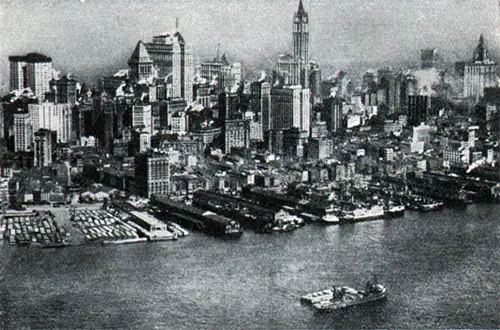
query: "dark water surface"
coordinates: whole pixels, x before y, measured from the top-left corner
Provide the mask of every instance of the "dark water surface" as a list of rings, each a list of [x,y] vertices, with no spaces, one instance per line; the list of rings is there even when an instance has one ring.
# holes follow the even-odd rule
[[[404,218],[368,222],[339,226],[309,225],[292,233],[261,235],[246,231],[240,240],[226,240],[197,233],[174,242],[110,246],[91,245],[58,249],[29,249],[0,244],[0,327],[7,329],[34,328],[95,328],[238,329],[393,328],[500,328],[500,293],[500,205],[471,205],[465,209],[447,209],[439,212],[424,214],[409,211]],[[363,288],[365,281],[376,273],[389,290],[388,301],[354,307],[344,311],[322,314],[299,302],[300,295],[336,284]]]

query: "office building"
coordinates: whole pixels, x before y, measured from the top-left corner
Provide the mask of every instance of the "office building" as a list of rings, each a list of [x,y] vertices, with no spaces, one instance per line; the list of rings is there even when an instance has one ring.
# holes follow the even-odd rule
[[[271,130],[284,130],[294,127],[298,128],[300,132],[306,132],[309,136],[310,128],[310,94],[309,89],[304,89],[299,85],[294,86],[276,87],[271,89]]]
[[[150,135],[152,135],[152,114],[151,105],[134,105],[132,108],[132,127],[139,131],[146,132]]]
[[[77,93],[77,84],[76,80],[71,78],[66,75],[57,80],[53,79],[49,82],[50,90],[50,101],[56,103],[68,103],[74,105],[76,102],[78,96]]]
[[[242,119],[236,119],[232,120],[226,120],[224,127],[224,151],[226,154],[230,153],[233,148],[248,149],[250,146],[250,124],[248,120]]]
[[[345,130],[345,124],[343,118],[343,103],[341,99],[334,97],[330,97],[323,101],[325,109],[325,113],[326,125],[329,132],[336,134],[342,134]]]
[[[298,64],[298,70],[300,77],[299,82],[304,88],[308,88],[309,84],[309,22],[308,13],[304,9],[302,0],[300,0],[298,10],[294,15],[293,24],[293,51],[294,59]]]
[[[166,34],[154,36],[151,43],[138,42],[134,51],[128,63],[130,68],[130,76],[133,81],[150,81],[154,78],[164,82],[167,78],[171,79],[171,98],[181,98],[189,102],[193,101],[193,88],[192,84],[194,71],[191,49],[179,32],[173,34]]]
[[[44,129],[40,129],[40,130],[34,133],[34,166],[39,168],[48,166],[52,165],[52,155],[55,148],[55,139],[56,132]]]
[[[438,53],[436,48],[433,48],[429,49],[422,49],[421,52],[421,67],[422,69],[426,69],[435,68],[439,58]]]
[[[321,83],[321,71],[318,65],[316,64],[312,64],[311,67],[309,76],[311,95],[311,103],[314,105],[322,102]]]
[[[223,92],[231,92],[236,85],[238,83],[242,81],[242,66],[240,62],[230,63],[224,53],[221,59],[216,58],[212,61],[206,61],[201,63],[199,67],[199,75],[203,77],[209,81],[215,80],[217,82],[215,90],[217,95]]]
[[[30,88],[34,95],[40,101],[45,101],[45,94],[50,91],[49,83],[52,78],[52,59],[44,55],[37,53],[30,53],[24,56],[9,56],[10,66],[10,90],[22,90],[26,88]]]
[[[50,102],[45,102],[40,104],[29,104],[28,109],[31,116],[33,131],[34,133],[41,129],[45,129],[57,132],[57,143],[67,143],[71,142],[72,130],[72,116],[71,105],[67,103],[61,103],[57,104]]]
[[[269,82],[263,81],[251,83],[251,89],[250,108],[258,117],[262,131],[267,133],[271,128],[271,86]]]
[[[136,191],[138,195],[149,198],[153,195],[169,195],[171,191],[171,178],[170,163],[171,161],[168,154],[148,153],[142,153],[135,157],[135,173]]]
[[[29,113],[15,113],[14,116],[14,152],[21,152],[30,151],[32,146],[33,138],[33,129],[32,124],[31,117]]]
[[[484,96],[484,89],[488,87],[492,87],[496,86],[496,63],[489,58],[489,55],[484,43],[484,39],[481,34],[479,41],[479,43],[474,52],[472,62],[468,63],[465,63],[464,68],[464,90],[463,88],[464,97],[469,98],[477,102]]]
[[[292,35],[293,41],[293,54],[288,54],[280,55],[277,62],[277,72],[281,78],[282,82],[286,85],[300,85],[304,88],[309,88],[309,67],[310,63],[309,54],[309,21],[308,14],[304,9],[302,0],[300,0],[298,10],[294,13],[293,24],[293,31]]]
[[[241,119],[242,115],[240,111],[240,100],[238,94],[234,93],[222,93],[219,95],[218,114],[218,118],[222,121],[228,119],[230,120],[235,119]]]
[[[426,95],[408,95],[408,124],[412,126],[417,126],[423,123],[427,120],[429,111],[431,104],[431,98]]]

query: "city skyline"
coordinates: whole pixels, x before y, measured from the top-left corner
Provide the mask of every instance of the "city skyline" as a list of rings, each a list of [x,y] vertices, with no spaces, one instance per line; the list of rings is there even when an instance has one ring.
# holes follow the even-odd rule
[[[40,52],[53,58],[54,68],[63,73],[70,72],[80,79],[91,84],[99,77],[127,67],[127,61],[138,40],[147,41],[154,35],[174,30],[176,17],[180,20],[179,29],[188,43],[192,45],[195,63],[215,57],[217,46],[233,60],[240,61],[250,70],[272,69],[277,55],[293,51],[291,45],[292,18],[299,2],[295,0],[274,3],[264,0],[255,0],[244,4],[233,1],[210,3],[198,1],[123,1],[116,3],[99,3],[93,0],[55,1],[43,0],[30,4],[7,1],[0,3],[1,30],[10,32],[0,49],[1,67],[0,91],[8,92],[8,56],[32,52]],[[360,63],[368,63],[418,61],[420,48],[438,47],[441,54],[450,61],[470,59],[480,33],[484,36],[495,60],[499,50],[500,41],[498,5],[496,1],[487,0],[474,2],[449,0],[435,2],[421,1],[401,3],[389,0],[366,2],[358,0],[347,3],[309,0],[303,3],[311,18],[310,58],[328,70],[346,70]]]

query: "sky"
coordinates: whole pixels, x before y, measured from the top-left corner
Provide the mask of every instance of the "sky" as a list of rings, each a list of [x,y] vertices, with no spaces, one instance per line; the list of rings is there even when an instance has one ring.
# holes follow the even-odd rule
[[[108,75],[127,67],[127,61],[139,40],[150,42],[153,36],[174,30],[176,16],[179,20],[179,31],[192,47],[195,62],[215,58],[218,43],[221,54],[226,53],[229,60],[243,62],[244,70],[251,72],[265,69],[271,71],[279,54],[292,52],[292,17],[298,6],[298,0],[40,0],[0,0],[0,90],[3,94],[8,91],[9,77],[9,65],[8,56],[39,52],[51,57],[55,69],[91,84],[100,76]],[[418,63],[421,48],[437,48],[443,58],[448,61],[469,60],[482,32],[493,59],[500,59],[500,0],[303,0],[305,9],[310,15],[310,55],[322,68],[324,79],[337,70],[355,71],[360,68],[376,67],[388,63]]]

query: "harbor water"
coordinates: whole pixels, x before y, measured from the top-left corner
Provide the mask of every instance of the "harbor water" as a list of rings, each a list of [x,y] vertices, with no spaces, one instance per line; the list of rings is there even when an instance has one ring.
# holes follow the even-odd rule
[[[500,205],[477,204],[463,209],[450,209],[424,214],[409,210],[403,218],[330,226],[311,224],[290,233],[256,234],[247,230],[240,239],[229,240],[197,233],[176,241],[119,245],[86,245],[55,249],[23,248],[0,243],[0,329],[42,328],[191,329],[299,329],[334,328],[500,328],[500,286]],[[334,285],[346,285],[361,289],[375,273],[388,290],[387,300],[331,313],[319,313],[299,301],[301,295]]]

